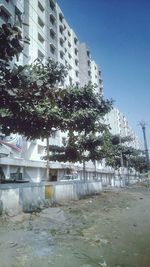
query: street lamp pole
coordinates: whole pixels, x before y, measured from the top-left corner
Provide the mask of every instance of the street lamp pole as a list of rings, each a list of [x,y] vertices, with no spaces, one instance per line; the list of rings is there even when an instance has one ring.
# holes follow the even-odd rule
[[[146,123],[143,121],[141,121],[140,124],[141,127],[143,132],[144,145],[145,149],[145,153],[146,161],[149,167],[149,155],[147,143],[146,134]]]
[[[125,179],[124,174],[124,170],[123,169],[124,165],[123,160],[123,155],[121,150],[120,154],[120,158],[121,170],[121,177],[123,185],[124,187],[125,183],[125,180],[124,177]],[[121,135],[121,131],[120,129],[119,141],[120,147],[122,144]]]
[[[122,152],[121,150],[120,157],[121,167],[122,169],[124,165],[123,162],[123,157]],[[122,144],[121,140],[121,136],[119,136],[119,144],[121,145]]]
[[[146,171],[147,171],[148,181],[148,187],[150,187],[149,176],[149,170],[150,166],[149,161],[149,155],[147,143],[146,132],[146,124],[143,120],[142,122],[141,120],[140,125],[142,129],[144,142],[145,154],[147,166]]]

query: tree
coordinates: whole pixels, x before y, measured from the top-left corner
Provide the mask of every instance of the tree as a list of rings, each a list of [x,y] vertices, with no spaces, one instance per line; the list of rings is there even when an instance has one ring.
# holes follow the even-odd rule
[[[145,156],[143,156],[143,153],[139,153],[138,155],[130,158],[130,167],[131,165],[133,169],[134,168],[137,172],[142,173],[146,173],[148,168],[148,166],[147,162],[145,158]]]
[[[49,59],[45,64],[38,60],[29,66],[18,66],[15,64],[10,64],[15,55],[17,58],[23,49],[23,41],[28,43],[28,39],[22,40],[21,34],[18,27],[4,24],[0,29],[0,61],[0,91],[1,95],[0,104],[0,122],[1,132],[7,135],[11,133],[19,133],[28,138],[33,139],[42,137],[43,138],[50,136],[53,131],[53,127],[56,130],[62,128],[62,119],[61,112],[56,105],[56,99],[59,99],[62,95],[62,93],[58,86],[59,82],[63,80],[66,74],[66,69],[61,65]]]
[[[20,105],[17,101],[16,97],[16,93],[14,89],[15,88],[18,81],[18,74],[22,71],[23,67],[18,67],[14,68],[14,63],[12,64],[14,57],[18,58],[20,54],[23,50],[23,44],[24,42],[28,42],[29,44],[29,39],[27,38],[26,37],[24,41],[23,39],[21,33],[18,27],[14,26],[11,26],[11,24],[3,24],[0,28],[0,92],[1,96],[0,101],[0,123],[1,131],[6,131],[6,135],[7,134],[7,130],[9,130],[9,124],[7,128],[7,118],[8,120],[12,117],[12,113],[17,113],[20,109]]]
[[[55,160],[66,162],[66,161],[75,162],[83,162],[83,166],[85,171],[85,162],[90,160],[94,161],[98,158],[97,148],[100,148],[103,140],[103,135],[108,127],[103,120],[104,115],[109,112],[112,106],[112,100],[105,100],[101,95],[94,93],[94,87],[90,84],[82,88],[78,88],[74,87],[67,90],[62,99],[57,101],[59,107],[62,111],[65,128],[68,132],[67,140],[67,144],[61,147],[57,146],[49,146],[50,150],[52,153],[48,159],[57,161]]]
[[[105,149],[103,150],[108,152],[105,155],[106,164],[109,166],[113,167],[115,169],[119,169],[121,167],[121,154],[122,156],[123,162],[123,166],[127,168],[129,169],[133,169],[139,172],[140,173],[146,171],[147,167],[147,164],[146,159],[144,155],[144,152],[141,150],[133,148],[130,144],[130,146],[125,142],[131,142],[132,140],[133,139],[129,136],[125,137],[121,137],[118,135],[112,135],[111,133],[107,133],[106,138],[106,142],[107,150]]]
[[[40,138],[44,138],[51,135],[53,127],[57,130],[61,128],[62,120],[62,116],[61,111],[56,104],[56,99],[60,98],[62,93],[58,86],[58,84],[61,80],[65,78],[66,72],[65,68],[58,63],[48,59],[46,63],[44,64],[38,60],[33,64],[29,66],[17,66],[14,68],[4,72],[4,75],[1,75],[0,80],[2,97],[0,101],[1,107],[2,107],[0,117],[1,131],[6,134],[15,133],[17,132],[28,138],[33,139]]]
[[[61,111],[56,102],[56,100],[61,99],[65,90],[61,90],[58,85],[66,76],[66,69],[61,65],[57,62],[55,62],[50,59],[49,58],[45,64],[38,60],[33,64],[29,66],[16,66],[15,68],[6,70],[4,72],[0,79],[2,91],[1,106],[2,107],[0,117],[1,131],[7,135],[11,133],[19,133],[27,138],[33,139],[42,138],[47,138],[47,143],[49,140],[49,138],[53,132],[53,129],[58,130],[64,128],[63,123],[63,119]],[[47,158],[47,174],[49,171],[49,163]]]
[[[23,45],[22,41],[26,41],[21,39],[23,38],[22,37],[19,28],[15,26],[11,26],[10,24],[3,24],[0,28],[0,96],[1,94],[0,103],[0,131],[1,129],[1,118],[5,117],[8,113],[9,112],[5,107],[7,102],[8,106],[9,104],[10,98],[12,98],[7,92],[7,88],[5,88],[5,82],[3,79],[5,74],[4,73],[8,74],[10,67],[10,63],[16,55],[17,60],[19,55],[21,53],[23,49]],[[0,166],[0,179],[4,180],[4,174],[2,169]]]
[[[97,138],[97,140],[93,138],[87,137],[86,139],[80,138],[82,137],[76,134],[72,133],[68,136],[67,144],[66,146],[62,146],[50,145],[49,148],[52,153],[50,156],[50,160],[54,161],[67,162],[74,162],[74,163],[78,161],[80,162],[87,161],[91,160],[94,161],[96,157],[94,155],[94,160],[93,157],[92,150],[95,146],[96,148],[96,143],[100,145],[102,141],[103,140],[101,140]]]
[[[74,161],[80,160],[84,163],[90,159],[94,160],[99,156],[96,150],[101,144],[101,138],[96,137],[98,132],[102,136],[107,128],[107,127],[102,120],[105,114],[111,109],[112,101],[106,100],[100,95],[96,94],[92,85],[90,84],[81,88],[71,87],[73,88],[60,89],[58,85],[66,77],[66,69],[61,65],[49,59],[45,64],[38,60],[29,66],[18,66],[16,65],[12,68],[8,66],[8,62],[12,61],[13,57],[19,55],[23,48],[21,35],[17,29],[7,25],[2,27],[1,31],[5,38],[2,44],[2,51],[5,53],[1,55],[2,63],[0,69],[0,88],[1,96],[0,103],[1,107],[0,114],[0,119],[1,131],[7,135],[11,133],[19,133],[30,139],[49,137],[54,130],[68,131],[68,144],[67,149],[65,146],[65,160]],[[95,153],[91,152],[91,148],[93,145]],[[16,32],[14,36],[14,29],[16,29]],[[47,154],[47,160],[49,160],[49,156]]]
[[[67,88],[67,89],[61,102],[58,99],[58,105],[61,109],[63,113],[64,122],[67,126],[67,128],[71,131],[75,131],[79,133],[84,133],[82,132],[91,133],[89,132],[94,133],[98,130],[105,128],[104,124],[105,123],[100,121],[104,116],[107,112],[109,112],[112,106],[112,100],[105,100],[102,95],[99,94],[94,91],[95,88],[90,83],[81,88],[77,87]]]
[[[38,60],[28,66],[18,66],[15,64],[11,64],[15,56],[18,58],[23,49],[23,42],[29,42],[28,38],[22,39],[21,32],[16,26],[12,26],[9,24],[3,24],[0,28],[0,91],[1,95],[0,102],[0,123],[1,131],[8,136],[11,133],[19,133],[28,138],[33,139],[42,137],[43,138],[51,134],[53,128],[59,128],[62,121],[62,117],[55,102],[60,97],[62,93],[58,86],[58,84],[66,77],[66,68],[56,62],[48,59],[46,63],[44,64]]]
[[[11,26],[11,24],[2,24],[2,25],[0,28],[0,60],[6,61],[9,62],[13,60],[14,56],[16,56],[17,60],[20,54],[23,50],[23,41],[29,42],[29,39],[23,40],[21,33],[18,27],[14,26]]]

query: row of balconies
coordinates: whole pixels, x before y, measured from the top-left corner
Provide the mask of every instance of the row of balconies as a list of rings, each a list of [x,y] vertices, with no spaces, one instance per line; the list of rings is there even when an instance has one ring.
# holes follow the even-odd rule
[[[64,56],[67,51],[69,48],[70,50],[70,54],[68,51],[68,60],[66,61],[71,60],[71,62],[73,58],[75,58],[71,65],[69,64],[71,67],[70,69],[75,66],[78,68],[75,71],[75,76],[78,77],[79,75],[78,67],[79,63],[78,54],[78,49],[76,46],[74,49],[74,55],[72,55],[73,50],[71,42],[68,40],[67,45],[68,43],[68,49],[66,47],[63,47],[64,42],[68,39],[65,39],[61,37],[60,38],[60,44],[63,48],[59,51],[60,55],[59,56],[61,60],[64,60]],[[39,45],[41,48],[43,47],[42,51],[38,50],[38,56],[42,57],[43,58],[45,53],[43,53],[46,39],[45,40],[46,35],[44,31],[43,30],[45,25],[43,21],[44,17],[42,17],[42,13],[43,14],[45,10],[40,1],[38,1],[38,12],[41,16],[37,16],[37,23],[39,26],[38,30],[39,30],[37,38],[38,43],[39,41]],[[55,31],[51,27],[50,32],[49,40],[50,44],[50,51],[49,51],[52,55],[56,54],[56,46],[58,41],[57,36]],[[50,1],[51,11],[53,11],[54,15],[51,12],[50,19],[53,24],[55,23],[56,12],[55,7],[53,1]],[[61,32],[62,29],[62,33],[66,29],[69,37],[71,37],[71,30],[67,29],[67,27],[60,25],[59,28]],[[90,60],[90,58],[87,63],[89,67],[88,74],[88,75],[91,79]],[[62,14],[63,13],[59,13],[59,19],[62,24],[64,18]],[[7,10],[6,14],[6,18],[8,14],[10,15],[14,13],[12,9],[10,9],[10,11]],[[78,43],[78,39],[74,36],[73,40],[74,40],[75,47]],[[2,9],[5,13],[4,1],[6,0],[2,0],[2,5],[3,9]],[[90,57],[90,53],[88,49],[87,52],[87,57],[91,58]],[[8,7],[6,8],[8,9],[10,5],[10,3],[8,3]],[[57,54],[56,57],[57,59]]]

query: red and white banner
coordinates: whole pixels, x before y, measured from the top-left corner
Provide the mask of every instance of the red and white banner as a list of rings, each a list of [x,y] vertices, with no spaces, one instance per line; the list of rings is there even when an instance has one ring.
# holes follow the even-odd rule
[[[22,137],[20,135],[16,134],[12,134],[12,135],[5,137],[1,140],[0,139],[0,144],[4,145],[9,148],[10,148],[15,152],[21,153],[22,151]]]

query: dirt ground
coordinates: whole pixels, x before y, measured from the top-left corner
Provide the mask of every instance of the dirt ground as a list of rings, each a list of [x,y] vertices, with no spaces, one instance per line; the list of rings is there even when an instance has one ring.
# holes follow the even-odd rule
[[[72,201],[66,204],[62,204],[55,207],[46,209],[37,214],[22,214],[15,217],[3,218],[0,219],[0,267],[46,267],[50,266],[55,267],[144,267],[150,267],[150,190],[144,187],[138,185],[127,189],[108,192],[103,192],[102,194],[77,201]]]

